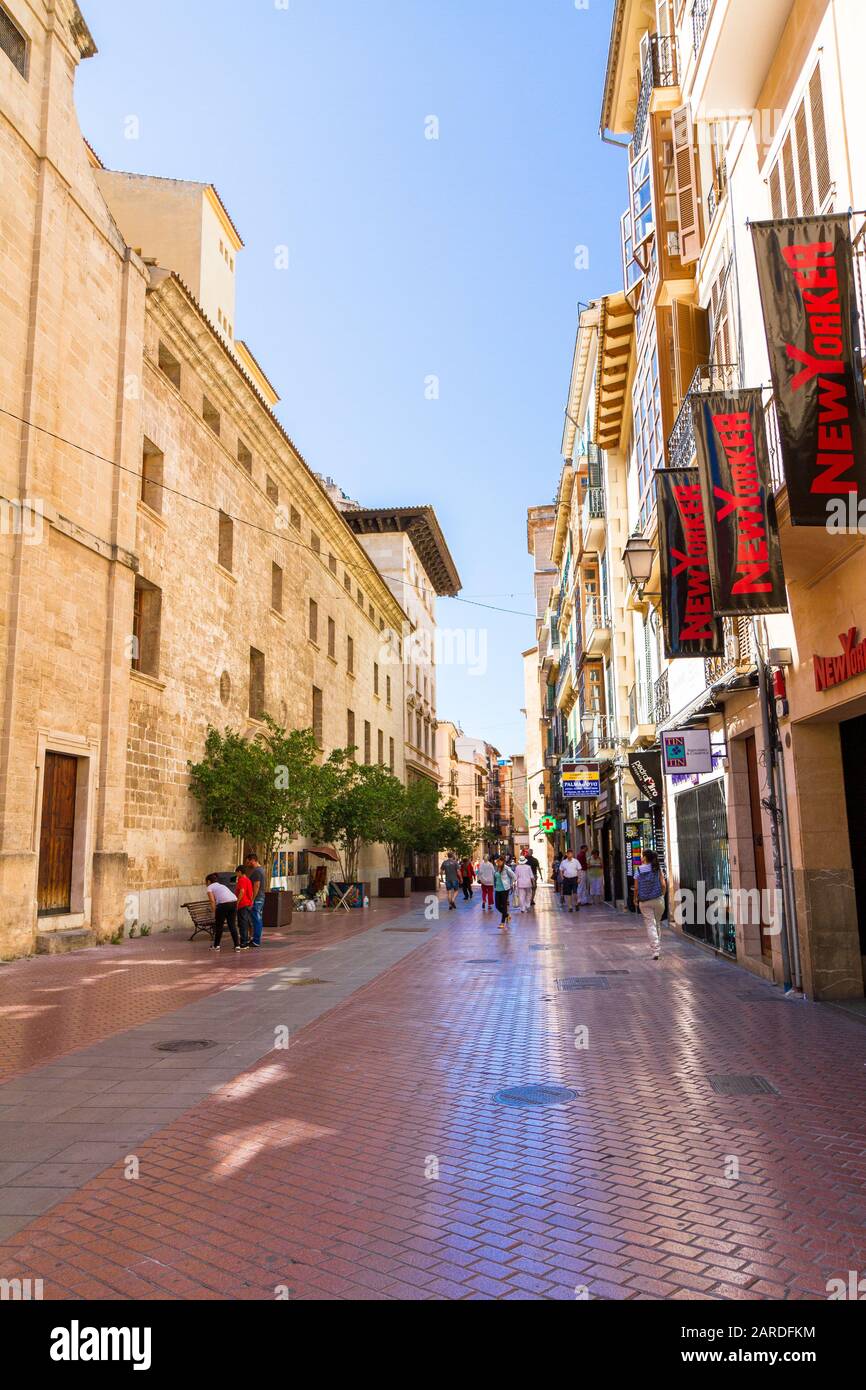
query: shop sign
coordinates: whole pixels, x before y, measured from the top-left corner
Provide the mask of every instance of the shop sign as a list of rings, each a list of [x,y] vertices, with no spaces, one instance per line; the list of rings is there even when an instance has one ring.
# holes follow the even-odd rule
[[[665,732],[661,735],[663,769],[666,776],[713,772],[713,759],[710,740],[710,733],[708,729],[688,729]]]
[[[563,797],[570,800],[579,799],[594,799],[600,797],[600,768],[598,764],[582,763],[562,763],[561,772]]]
[[[760,388],[732,393],[698,392],[691,399],[698,465],[705,513],[711,587],[716,615],[741,616],[784,612],[788,610],[774,498],[771,484],[762,395]]]
[[[679,468],[655,471],[664,649],[667,659],[724,655],[724,639],[721,621],[714,614],[710,578],[704,506],[697,468]]]
[[[661,800],[662,788],[661,756],[658,750],[629,755],[629,771],[644,799],[656,804]]]
[[[850,220],[846,213],[751,224],[792,525],[827,526],[828,509],[853,496],[866,496],[866,400],[864,396]]]
[[[555,817],[548,815],[543,815],[539,822],[539,828],[546,834],[554,834],[557,828],[557,821]]]
[[[866,671],[866,639],[857,642],[858,629],[852,626],[845,634],[839,634],[839,640],[842,647],[842,655],[821,658],[817,654],[813,656],[816,691],[821,692],[854,678]]]

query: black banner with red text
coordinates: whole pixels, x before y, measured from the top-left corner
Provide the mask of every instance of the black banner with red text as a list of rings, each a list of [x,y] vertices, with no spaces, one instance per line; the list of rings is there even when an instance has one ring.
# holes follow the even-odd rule
[[[783,612],[788,610],[774,499],[772,493],[761,389],[743,391],[697,393],[691,398],[698,468],[704,506],[711,587],[716,615],[737,616]]]
[[[655,471],[662,598],[664,652],[668,659],[688,657],[710,657],[724,654],[724,638],[721,621],[714,615],[710,578],[703,498],[696,467]]]
[[[829,507],[866,494],[866,408],[860,364],[860,337],[849,217],[830,215],[751,224],[757,267],[792,525],[827,526]]]

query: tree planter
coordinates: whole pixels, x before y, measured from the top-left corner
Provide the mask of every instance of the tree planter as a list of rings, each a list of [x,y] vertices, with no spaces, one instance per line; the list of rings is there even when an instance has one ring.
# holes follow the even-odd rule
[[[347,888],[351,888],[344,905],[353,909],[362,909],[364,905],[364,900],[370,896],[370,883],[354,882],[350,885],[344,882],[331,881],[328,885],[328,903],[331,908],[336,907]]]
[[[413,892],[434,893],[438,891],[438,878],[434,875],[414,875],[411,880],[411,888]]]
[[[378,880],[378,892],[380,898],[404,898],[409,896],[412,890],[412,884],[413,880],[409,877],[383,877]]]

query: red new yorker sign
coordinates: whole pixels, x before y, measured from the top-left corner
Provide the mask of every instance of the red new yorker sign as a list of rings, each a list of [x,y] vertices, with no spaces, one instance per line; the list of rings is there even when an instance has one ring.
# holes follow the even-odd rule
[[[858,629],[852,626],[845,634],[838,635],[843,652],[840,656],[827,657],[813,656],[817,692],[822,692],[866,672],[866,639],[857,642]]]

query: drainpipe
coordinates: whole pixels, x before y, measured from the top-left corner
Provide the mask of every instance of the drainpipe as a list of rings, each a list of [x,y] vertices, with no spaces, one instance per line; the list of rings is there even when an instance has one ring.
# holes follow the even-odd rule
[[[789,931],[786,887],[783,873],[779,829],[779,820],[781,816],[777,786],[775,733],[771,729],[767,669],[762,651],[757,641],[757,631],[755,626],[754,633],[756,649],[764,752],[769,795],[767,806],[770,812],[773,861],[776,890],[783,905],[783,917],[781,939],[783,966],[784,988],[787,994],[791,987],[791,955],[788,936]]]
[[[793,879],[792,858],[787,810],[788,804],[784,754],[780,751],[777,765],[784,812],[782,819],[783,842],[786,880],[788,892],[788,903],[787,916],[791,930],[792,957],[794,984],[798,990],[802,990],[802,978],[798,922]]]

